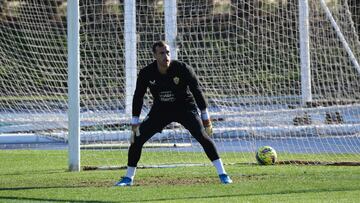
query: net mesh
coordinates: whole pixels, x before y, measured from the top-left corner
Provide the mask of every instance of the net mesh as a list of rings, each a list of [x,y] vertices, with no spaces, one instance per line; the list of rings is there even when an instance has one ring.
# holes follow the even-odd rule
[[[208,101],[215,132],[214,139],[225,162],[255,162],[254,151],[260,146],[269,145],[276,149],[281,156],[290,159],[337,162],[346,161],[359,161],[360,141],[359,74],[330,17],[334,19],[356,60],[360,58],[359,34],[360,24],[359,2],[347,0],[327,0],[325,8],[319,1],[309,1],[309,12],[311,87],[313,101],[301,106],[301,76],[300,63],[298,1],[202,0],[177,0],[177,39],[178,59],[192,66],[198,76]],[[61,0],[23,1],[0,1],[0,112],[0,137],[3,148],[19,147],[11,144],[22,143],[22,148],[32,148],[34,143],[45,148],[54,148],[54,143],[62,143],[65,150],[67,141],[67,74],[66,1]],[[112,165],[125,164],[130,130],[125,112],[125,90],[124,1],[110,0],[80,0],[80,88],[82,161],[83,165]],[[207,159],[200,146],[182,126],[172,122],[161,134],[156,134],[149,142],[141,164],[192,163],[208,163]],[[165,40],[164,2],[160,0],[136,0],[137,57],[138,70],[153,61],[151,47],[156,40]],[[151,95],[146,93],[142,117],[144,117],[151,106]],[[181,160],[173,160],[168,157],[169,152],[183,155]],[[151,156],[152,152],[162,153],[162,158]],[[331,17],[326,13],[325,9],[330,9]],[[188,154],[194,155],[190,160]]]

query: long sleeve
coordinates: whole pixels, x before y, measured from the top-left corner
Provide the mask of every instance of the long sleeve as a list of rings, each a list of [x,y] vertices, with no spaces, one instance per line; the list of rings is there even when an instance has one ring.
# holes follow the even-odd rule
[[[137,78],[136,87],[134,94],[132,108],[132,116],[134,116],[139,117],[140,115],[143,104],[143,98],[146,92],[147,88],[148,82],[145,77],[145,75],[143,71],[140,71]]]
[[[207,102],[204,96],[200,87],[198,79],[195,74],[192,68],[186,65],[186,70],[188,70],[188,82],[190,90],[192,93],[195,99],[197,105],[200,110],[203,110],[207,108]]]

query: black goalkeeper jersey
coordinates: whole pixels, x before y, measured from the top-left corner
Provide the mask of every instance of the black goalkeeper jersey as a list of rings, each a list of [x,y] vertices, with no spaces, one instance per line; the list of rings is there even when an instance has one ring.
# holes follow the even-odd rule
[[[142,108],[144,95],[149,87],[154,100],[153,105],[158,107],[171,108],[175,110],[195,109],[197,104],[198,108],[202,110],[208,106],[200,88],[198,80],[192,68],[184,63],[175,60],[171,62],[166,74],[161,74],[158,70],[156,60],[144,68],[140,70],[137,80],[135,94],[134,92],[132,111],[133,116],[139,116]]]

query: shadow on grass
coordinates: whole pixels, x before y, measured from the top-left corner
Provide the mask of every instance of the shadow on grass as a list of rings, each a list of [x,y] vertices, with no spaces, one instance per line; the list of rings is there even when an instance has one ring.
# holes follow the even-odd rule
[[[69,188],[74,188],[87,187],[85,186],[47,186],[49,187],[44,186],[42,187],[15,187],[9,188],[11,187],[7,188],[0,188],[0,191],[11,191],[24,190],[28,190],[45,189],[53,189],[57,188],[59,189],[64,188],[68,189]],[[1,195],[0,197],[1,199]]]
[[[82,200],[60,199],[54,199],[48,198],[50,199],[44,198],[33,198],[15,197],[8,197],[4,196],[6,197],[0,197],[0,201],[11,201],[9,200],[16,201],[21,201],[28,202],[33,201],[42,202],[40,201],[49,202],[75,202],[98,203],[110,203],[113,201],[100,201]],[[116,202],[118,201],[114,201],[112,202]]]
[[[54,174],[63,173],[67,173],[68,171],[64,169],[65,170],[58,169],[54,169],[52,170],[35,170],[23,171],[19,171],[8,173],[0,173],[0,176],[12,176],[27,175],[42,174],[40,175],[49,174]]]
[[[0,202],[4,202],[12,200],[13,201],[21,201],[28,202],[33,201],[42,202],[40,201],[49,202],[78,202],[95,203],[99,203],[118,202],[116,201],[101,201],[95,200],[97,201],[87,200],[81,200],[75,199],[77,200],[68,199],[64,199],[46,198],[42,198],[20,197],[4,196],[0,196]],[[0,188],[0,191],[12,191],[23,190],[50,189],[59,188],[57,189],[66,188],[66,189],[73,188],[80,188],[81,186],[75,186],[63,187],[65,186],[58,187],[50,186],[48,187],[26,187],[6,188]],[[84,187],[86,187],[87,186],[82,186]]]
[[[214,195],[202,196],[194,196],[174,198],[161,198],[147,199],[127,200],[121,200],[121,202],[137,202],[170,201],[193,201],[209,199],[226,198],[236,198],[256,196],[273,195],[284,195],[314,193],[338,192],[343,192],[360,191],[360,187],[358,188],[354,188],[344,189],[346,188],[338,189],[307,189],[294,191],[292,190],[288,190],[276,192],[260,193],[235,194]],[[91,200],[83,200],[75,199],[77,200],[66,199],[44,198],[19,197],[5,196],[0,196],[0,202],[8,200],[21,201],[37,201],[42,202],[40,201],[49,202],[87,202],[91,203],[120,202],[116,200],[112,201],[106,200],[107,201]],[[51,189],[58,188],[79,188],[79,186],[72,187],[28,187],[6,188],[0,188],[0,191],[4,191],[8,190],[10,191],[23,190],[40,189],[44,189],[51,188]]]
[[[313,193],[334,192],[343,192],[347,191],[348,192],[355,191],[359,191],[360,189],[360,188],[356,189],[311,189],[307,190],[291,191],[286,191],[263,193],[258,193],[238,194],[218,195],[210,195],[201,197],[197,197],[193,196],[192,197],[174,198],[168,198],[148,199],[142,199],[126,201],[120,201],[123,202],[144,202],[171,201],[189,201],[194,202],[198,200],[212,199],[223,198],[237,198],[254,196],[275,195],[284,195],[299,194],[304,193],[304,194],[309,193]],[[221,200],[218,201],[221,202]]]

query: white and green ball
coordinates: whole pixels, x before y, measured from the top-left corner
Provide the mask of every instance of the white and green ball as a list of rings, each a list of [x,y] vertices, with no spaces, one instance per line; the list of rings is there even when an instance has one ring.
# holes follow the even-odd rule
[[[268,146],[263,146],[259,148],[258,148],[256,152],[256,158],[257,162],[261,165],[272,165],[276,163],[277,158],[277,154],[275,150],[272,147]]]

